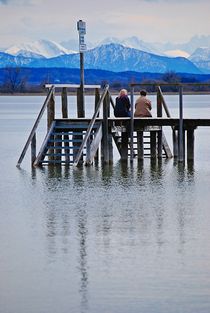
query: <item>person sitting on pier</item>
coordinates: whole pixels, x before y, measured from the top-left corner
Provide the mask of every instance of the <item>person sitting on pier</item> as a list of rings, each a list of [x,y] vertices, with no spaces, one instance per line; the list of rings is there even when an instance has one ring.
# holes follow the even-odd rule
[[[116,99],[115,107],[114,109],[114,113],[115,117],[131,117],[130,108],[131,108],[130,101],[128,97],[128,93],[126,89],[122,89],[121,91],[120,89],[119,95]]]
[[[147,94],[146,90],[141,90],[140,93],[140,97],[136,100],[135,107],[134,117],[152,117],[151,111],[152,107],[151,102],[146,96],[147,96]]]

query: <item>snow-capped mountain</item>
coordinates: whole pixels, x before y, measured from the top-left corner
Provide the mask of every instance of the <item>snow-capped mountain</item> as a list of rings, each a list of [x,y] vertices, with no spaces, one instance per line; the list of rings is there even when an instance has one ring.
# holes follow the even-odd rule
[[[41,56],[47,58],[55,57],[61,55],[66,54],[75,53],[75,51],[72,51],[65,48],[59,44],[53,41],[45,40],[40,40],[32,42],[26,43],[25,43],[8,48],[5,52],[9,54],[17,56],[19,55],[26,56],[31,54],[35,57],[41,58],[39,57]]]
[[[111,43],[113,44],[103,45],[87,51],[84,56],[85,62],[85,69],[101,69],[116,72],[131,71],[157,73],[164,73],[168,71],[173,71],[183,73],[202,73],[192,62],[185,58],[180,57],[176,58],[172,58],[153,54],[131,48],[126,47],[122,45]],[[31,67],[38,68],[36,67],[45,68],[79,68],[80,64],[80,58],[79,53],[73,54],[67,54],[52,58],[28,58],[21,56],[12,56],[1,52],[0,59],[0,67],[13,66]]]
[[[208,47],[202,47],[197,49],[196,49],[192,55],[189,58],[197,67],[203,71],[203,72],[208,73],[210,72],[210,48]]]

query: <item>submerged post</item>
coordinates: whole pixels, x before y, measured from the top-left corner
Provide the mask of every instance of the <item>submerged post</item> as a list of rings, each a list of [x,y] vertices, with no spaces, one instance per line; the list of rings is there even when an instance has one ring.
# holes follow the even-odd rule
[[[178,150],[178,160],[179,162],[183,162],[184,160],[184,140],[183,133],[184,135],[183,126],[183,88],[181,85],[179,88],[179,136],[178,141],[179,139]]]

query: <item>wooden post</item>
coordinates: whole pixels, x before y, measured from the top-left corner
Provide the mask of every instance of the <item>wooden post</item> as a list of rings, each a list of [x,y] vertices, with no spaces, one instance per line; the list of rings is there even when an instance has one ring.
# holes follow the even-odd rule
[[[85,117],[84,104],[83,100],[83,96],[81,88],[82,87],[78,88],[77,89],[77,114],[78,118],[82,117],[81,118]]]
[[[162,132],[162,128],[161,126],[161,130],[157,131],[158,148],[158,158],[161,159],[162,157],[163,143]]]
[[[61,94],[62,100],[61,98],[62,102],[62,117],[64,118],[68,118],[68,101],[67,88],[65,87],[63,88],[62,89],[62,96]]]
[[[157,90],[157,117],[162,117],[162,99],[159,87]],[[162,158],[162,149],[163,145],[162,140],[162,127],[161,130],[157,132],[158,146],[158,158]]]
[[[194,129],[188,129],[187,132],[187,157],[188,161],[190,161],[194,160]]]
[[[162,117],[162,99],[159,88],[157,91],[157,117]]]
[[[144,148],[143,135],[143,131],[137,131],[137,146],[138,156],[138,160],[141,160],[142,161],[144,157]]]
[[[36,158],[36,132],[35,132],[32,138],[31,143],[31,164],[32,166]]]
[[[68,118],[68,99],[67,88],[65,87],[63,88],[62,89],[62,117],[64,118]],[[65,162],[68,163],[70,162],[70,158],[69,154],[70,150],[64,149],[65,158]],[[65,135],[63,136],[64,140],[64,146],[65,148],[69,148],[69,144],[68,139],[69,141],[69,136],[67,135]]]
[[[49,102],[48,101],[47,110],[47,129],[49,130],[50,127],[53,120],[54,120],[55,116],[55,93],[53,92]]]
[[[106,164],[110,163],[109,162],[109,153],[108,136],[108,111],[109,101],[109,97],[108,93],[107,93],[103,102],[103,162]]]
[[[100,93],[99,88],[95,88],[95,110],[96,110],[98,102],[99,102],[100,98]],[[97,151],[94,158],[97,163],[99,159],[99,151]],[[97,116],[98,118],[99,116],[99,112]]]
[[[178,160],[179,162],[183,162],[184,160],[184,153],[183,132],[183,89],[181,85],[179,88],[179,137],[178,154]]]
[[[178,141],[177,130],[175,129],[174,128],[172,133],[173,139],[173,152],[174,158],[177,158],[178,156]]]
[[[49,131],[50,128],[52,123],[55,118],[55,92],[53,92],[50,100],[47,107],[47,127]],[[53,147],[51,148],[53,149],[49,149],[49,154],[54,154],[54,144],[52,143],[48,144]],[[52,160],[54,160],[54,156],[48,156],[48,160],[54,161]]]
[[[130,161],[133,162],[134,156],[134,149],[133,145],[134,137],[133,139],[134,127],[134,87],[132,87],[131,90],[131,112],[130,129]]]
[[[127,160],[128,158],[128,132],[126,131],[127,132],[122,132],[121,135],[122,139],[121,146],[121,159],[123,160]]]
[[[157,145],[156,138],[156,131],[150,131],[150,139],[151,137],[150,144],[151,145],[150,148],[151,157],[152,159],[156,158],[157,154],[157,150],[156,145]]]

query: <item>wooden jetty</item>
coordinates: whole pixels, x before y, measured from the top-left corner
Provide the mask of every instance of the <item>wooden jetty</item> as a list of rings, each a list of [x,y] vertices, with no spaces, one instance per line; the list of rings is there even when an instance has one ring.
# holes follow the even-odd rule
[[[161,87],[169,84],[156,85],[157,101],[157,117],[147,118],[134,118],[133,115],[135,87],[143,84],[131,84],[131,105],[132,111],[131,118],[115,118],[111,112],[114,107],[114,102],[107,84],[102,90],[100,85],[84,85],[85,90],[90,90],[94,91],[95,99],[95,108],[92,118],[86,118],[84,104],[82,101],[80,85],[60,84],[53,85],[46,85],[48,92],[47,96],[35,122],[28,138],[17,163],[18,168],[21,164],[30,145],[31,147],[31,163],[33,166],[71,164],[75,166],[82,164],[91,165],[94,161],[98,162],[100,158],[104,164],[113,163],[113,144],[115,144],[120,156],[121,160],[130,160],[132,163],[134,158],[142,161],[146,156],[153,159],[170,158],[175,157],[179,162],[190,161],[194,160],[194,132],[198,126],[210,126],[210,119],[191,119],[183,118],[183,87],[190,84],[175,84],[179,90],[179,118],[173,118],[170,113],[165,100]],[[47,130],[46,135],[40,148],[37,154],[36,139],[36,135],[41,118],[47,109]],[[68,113],[68,90],[74,91],[77,95],[77,118],[71,118]],[[56,118],[55,113],[55,91],[61,91],[61,110],[62,118]],[[171,150],[168,144],[162,127],[168,127],[171,129],[173,146]]]

